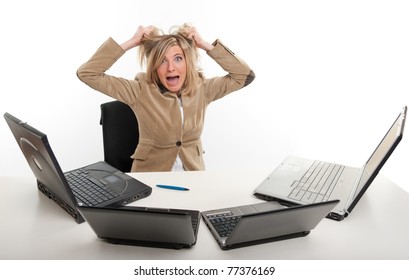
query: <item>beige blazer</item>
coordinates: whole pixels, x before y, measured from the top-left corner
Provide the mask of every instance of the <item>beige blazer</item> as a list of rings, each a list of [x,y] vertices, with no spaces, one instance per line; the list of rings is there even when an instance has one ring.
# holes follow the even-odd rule
[[[134,80],[107,75],[106,71],[124,54],[124,50],[112,38],[108,38],[90,59],[77,70],[77,75],[79,79],[92,88],[129,105],[135,113],[138,121],[140,139],[134,154],[129,156],[134,159],[131,172],[170,171],[178,154],[185,170],[204,170],[203,151],[201,140],[207,106],[212,102],[232,92],[242,88],[252,82],[255,76],[247,65],[219,41],[215,41],[213,49],[206,53],[213,59],[228,73],[224,76],[207,79],[199,86],[194,94],[181,97],[183,112],[183,125],[178,96],[169,92],[162,92],[156,87],[146,81],[146,74],[142,72],[137,74]]]

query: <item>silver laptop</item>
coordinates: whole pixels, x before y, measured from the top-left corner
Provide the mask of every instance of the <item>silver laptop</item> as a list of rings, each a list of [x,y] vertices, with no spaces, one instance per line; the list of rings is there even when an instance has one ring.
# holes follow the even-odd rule
[[[400,113],[380,143],[372,154],[362,168],[357,168],[316,160],[305,159],[297,157],[289,156],[274,170],[269,174],[253,192],[256,197],[267,200],[273,200],[278,201],[284,205],[292,205],[307,204],[329,200],[337,199],[341,201],[328,216],[328,218],[340,221],[349,215],[362,196],[375,178],[380,170],[401,140],[403,136],[407,107],[406,105]]]
[[[335,206],[339,201],[330,201],[289,207],[285,207],[277,202],[266,202],[212,210],[202,212],[203,219],[221,249],[226,250],[259,244],[276,241],[299,237],[303,237],[309,234],[319,223]]]
[[[78,205],[119,207],[139,199],[149,196],[152,191],[151,187],[122,172],[103,161],[98,162],[63,173],[47,139],[47,135],[43,133],[12,115],[5,112],[4,117],[12,132],[20,148],[37,180],[37,187],[41,192],[60,206],[65,211],[72,216],[77,223],[83,223],[84,219],[77,210]]]
[[[100,207],[92,207],[78,206],[79,210],[87,222],[98,237],[110,243],[118,244],[178,249],[191,247],[196,243],[198,230],[200,221],[200,212],[195,210],[138,207],[132,206],[126,206],[118,208]]]

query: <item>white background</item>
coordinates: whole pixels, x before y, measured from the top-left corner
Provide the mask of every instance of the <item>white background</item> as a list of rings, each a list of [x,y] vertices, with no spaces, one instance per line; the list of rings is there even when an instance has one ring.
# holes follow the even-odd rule
[[[203,1],[181,0],[92,0],[50,1],[44,0],[17,0],[0,2],[0,95],[0,113],[9,112],[46,133],[63,170],[67,170],[103,159],[101,128],[99,124],[100,103],[112,100],[80,83],[76,76],[76,71],[110,35],[120,43],[129,38],[140,25],[156,25],[166,31],[172,26],[192,22],[210,43],[219,38],[254,69],[257,78],[250,86],[213,104],[209,108],[203,138],[207,169],[236,169],[240,171],[254,168],[273,169],[288,153],[360,166],[365,162],[403,106],[409,104],[409,3],[405,1],[321,0],[250,1],[240,0],[213,0]],[[326,265],[321,279],[330,273],[337,279],[344,279],[350,275],[385,276],[404,272],[405,263],[364,263],[360,262],[344,263],[333,262]],[[13,175],[32,175],[5,122],[0,120],[0,176]],[[76,270],[67,270],[66,262],[54,264],[53,268],[49,262],[10,262],[3,261],[3,273],[25,278],[38,274],[45,279],[54,279],[56,274],[62,279],[71,279]],[[405,137],[381,172],[409,192],[407,159],[409,143]],[[102,279],[131,278],[136,263],[117,263],[109,270],[100,263],[80,262],[69,266],[82,268],[81,275],[98,276]],[[296,271],[293,262],[263,262],[245,262],[245,265],[277,265],[276,280],[313,274],[316,280],[322,270],[316,262],[298,262]],[[108,72],[132,79],[140,69],[138,65],[136,51],[130,51]],[[202,52],[202,65],[208,77],[223,74],[218,66]],[[222,266],[220,262],[201,262],[205,267]],[[147,262],[146,265],[164,265],[168,263]]]
[[[1,46],[0,59],[1,98],[0,113],[8,112],[46,133],[63,170],[67,170],[103,159],[101,128],[99,124],[100,104],[111,99],[89,88],[76,78],[76,71],[110,35],[120,43],[132,36],[139,25],[155,25],[167,32],[171,26],[189,22],[196,26],[204,38],[211,42],[218,38],[250,65],[258,76],[250,86],[214,103],[209,107],[203,137],[207,170],[232,169],[243,170],[255,168],[272,169],[288,154],[317,158],[357,166],[364,164],[404,105],[409,105],[409,75],[409,5],[407,1],[332,1],[328,0],[292,1],[218,1],[164,0],[148,1],[125,0],[73,1],[20,0],[16,1],[2,1],[0,5]],[[5,121],[0,121],[0,175],[32,175]],[[404,189],[409,190],[407,171],[408,139],[404,138],[381,172]],[[134,49],[125,55],[110,69],[109,74],[132,78],[141,70],[137,61],[137,53]],[[205,53],[201,51],[201,64],[207,76],[225,74]]]

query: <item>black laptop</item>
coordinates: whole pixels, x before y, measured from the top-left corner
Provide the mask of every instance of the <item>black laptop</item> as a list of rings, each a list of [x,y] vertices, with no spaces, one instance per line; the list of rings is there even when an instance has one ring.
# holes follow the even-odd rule
[[[189,248],[196,243],[198,230],[200,221],[200,212],[195,210],[138,207],[132,206],[126,206],[118,208],[101,207],[94,207],[78,206],[79,210],[92,229],[98,237],[110,243],[126,245],[130,245],[176,249]]]
[[[38,130],[8,113],[4,113],[4,117],[37,180],[37,187],[42,193],[54,201],[62,208],[74,218],[77,223],[83,223],[84,219],[78,211],[77,206],[80,205],[99,207],[106,206],[119,207],[139,199],[149,196],[152,191],[151,187],[122,172],[103,161],[98,162],[63,173],[47,139],[47,135]]]
[[[318,225],[339,202],[339,200],[330,201],[299,206],[287,207],[281,205],[277,202],[266,202],[205,211],[201,213],[205,223],[208,227],[221,249],[226,250],[253,245],[282,240],[306,236]]]

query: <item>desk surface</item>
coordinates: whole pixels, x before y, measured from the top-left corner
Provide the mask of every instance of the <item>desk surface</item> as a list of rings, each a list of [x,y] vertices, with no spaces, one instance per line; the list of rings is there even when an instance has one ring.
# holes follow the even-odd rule
[[[3,215],[0,233],[0,259],[179,259],[320,259],[409,259],[409,220],[406,215],[409,211],[409,194],[380,174],[348,218],[340,222],[325,219],[306,237],[252,246],[226,251],[220,249],[202,220],[200,225],[197,243],[192,248],[179,250],[119,245],[110,244],[98,239],[87,223],[77,224],[61,209],[37,190],[34,177],[0,177],[0,208]],[[269,173],[265,170],[257,171],[225,171],[221,172],[209,171],[168,173],[132,173],[131,175],[151,186],[153,191],[150,197],[135,202],[130,205],[206,210],[263,201],[252,196],[252,192],[258,183]],[[157,183],[181,185],[191,189],[187,192],[175,191],[156,188]]]

